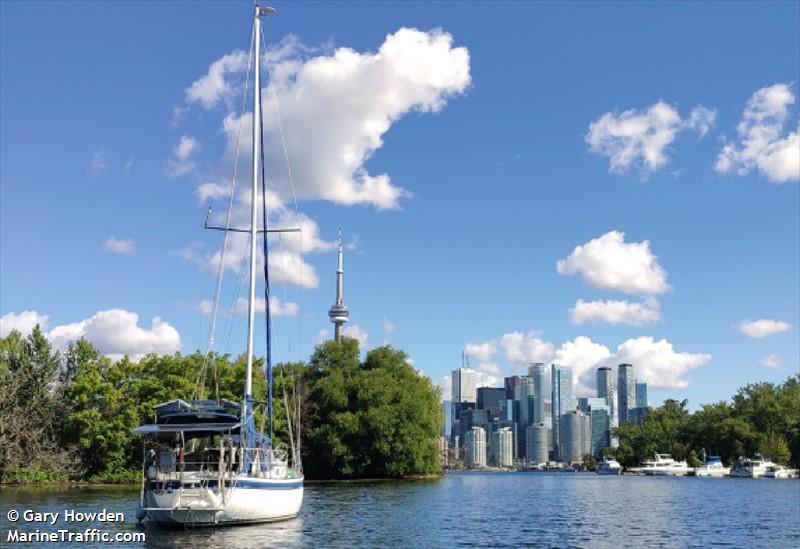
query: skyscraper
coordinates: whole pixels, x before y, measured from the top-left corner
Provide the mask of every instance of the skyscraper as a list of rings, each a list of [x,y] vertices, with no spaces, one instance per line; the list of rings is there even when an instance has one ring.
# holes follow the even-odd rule
[[[487,410],[490,419],[499,418],[501,405],[505,400],[505,388],[483,387],[479,387],[477,390],[477,408]]]
[[[645,382],[636,382],[636,408],[645,408],[648,406],[647,383]]]
[[[343,303],[343,255],[342,232],[340,227],[339,232],[338,257],[336,296],[335,304],[329,309],[329,318],[335,327],[335,341],[339,341],[341,336],[342,325],[349,321],[349,313],[348,309]]]
[[[604,398],[578,398],[578,409],[589,416],[591,420],[591,453],[595,456],[600,449],[611,447],[610,418],[610,410]]]
[[[449,440],[451,438],[453,422],[453,409],[452,402],[448,400],[442,402],[443,410],[443,424],[441,432],[441,436],[445,437]]]
[[[475,370],[468,368],[460,368],[452,371],[452,399],[454,403],[469,402],[476,403],[476,388],[477,378]]]
[[[552,364],[552,381],[551,385],[552,395],[552,423],[553,449],[555,458],[561,460],[559,432],[561,416],[571,409],[573,396],[572,387],[572,370],[568,367]]]
[[[560,435],[560,455],[559,460],[563,462],[568,462],[583,461],[583,455],[591,453],[591,417],[577,410],[570,410],[560,417],[559,427]]]
[[[610,415],[612,426],[618,426],[617,407],[615,391],[613,379],[613,375],[611,367],[603,366],[598,369],[596,374],[597,390],[597,398],[605,398],[610,410]]]
[[[549,461],[549,453],[551,445],[551,431],[543,421],[530,426],[526,430],[526,453],[528,462],[534,464],[545,463]]]
[[[503,427],[492,433],[491,453],[492,455],[492,464],[501,467],[511,467],[513,464],[513,435],[511,429],[507,427]]]
[[[623,363],[618,365],[617,397],[618,395],[618,419],[620,427],[628,422],[628,410],[636,407],[636,391],[634,367],[630,364]]]
[[[487,451],[486,444],[486,434],[484,428],[475,426],[471,428],[466,434],[465,439],[465,462],[468,467],[482,467],[486,466]]]
[[[534,390],[534,405],[532,423],[538,423],[545,421],[545,390],[547,367],[544,363],[534,363],[529,368],[529,377],[533,380]]]

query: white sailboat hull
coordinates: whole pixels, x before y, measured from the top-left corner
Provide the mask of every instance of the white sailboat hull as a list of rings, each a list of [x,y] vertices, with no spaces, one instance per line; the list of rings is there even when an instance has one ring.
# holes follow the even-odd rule
[[[155,523],[189,526],[227,525],[269,522],[289,519],[298,515],[303,501],[303,479],[265,479],[242,476],[236,482],[235,486],[228,488],[225,500],[213,490],[205,488],[192,491],[153,492],[148,490],[145,495],[146,502],[145,517]]]

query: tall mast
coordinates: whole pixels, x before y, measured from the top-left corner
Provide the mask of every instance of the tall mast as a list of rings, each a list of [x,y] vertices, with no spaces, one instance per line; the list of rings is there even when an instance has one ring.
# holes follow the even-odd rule
[[[258,230],[257,205],[260,150],[260,98],[261,94],[260,83],[260,45],[261,27],[260,22],[261,8],[256,4],[253,29],[254,57],[254,66],[252,132],[252,171],[251,204],[250,251],[250,259],[248,309],[247,353],[245,392],[242,416],[242,421],[246,420],[248,403],[252,400],[252,375],[255,311],[256,269],[257,258],[256,249]]]

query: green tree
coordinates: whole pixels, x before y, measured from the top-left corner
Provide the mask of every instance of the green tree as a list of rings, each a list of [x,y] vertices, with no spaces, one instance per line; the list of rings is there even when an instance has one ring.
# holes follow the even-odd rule
[[[406,355],[388,346],[370,351],[363,364],[359,363],[358,342],[350,338],[344,338],[339,342],[328,341],[317,347],[308,368],[309,390],[307,428],[304,462],[307,473],[313,478],[401,477],[439,472],[437,438],[441,419],[438,390],[429,379],[419,374],[408,363]]]

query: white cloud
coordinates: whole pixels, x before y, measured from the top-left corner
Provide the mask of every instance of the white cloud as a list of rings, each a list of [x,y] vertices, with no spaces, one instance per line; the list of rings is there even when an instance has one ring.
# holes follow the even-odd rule
[[[759,319],[757,320],[742,322],[739,326],[739,330],[742,335],[751,338],[762,338],[791,330],[791,326],[788,322],[770,319]]]
[[[678,389],[688,387],[688,382],[682,377],[691,370],[706,364],[711,360],[711,355],[704,353],[695,353],[675,352],[672,344],[665,339],[655,341],[653,337],[646,336],[627,340],[618,346],[615,361],[619,363],[629,363],[634,365],[637,379],[648,383],[651,388],[657,388]]]
[[[357,325],[354,325],[343,328],[342,333],[344,336],[356,339],[359,343],[360,350],[364,350],[366,348],[368,341],[368,334],[362,329]]]
[[[169,176],[174,178],[182,176],[194,171],[195,167],[195,163],[192,159],[193,154],[199,149],[199,143],[194,137],[184,134],[174,149],[172,155],[167,162],[167,171]]]
[[[500,337],[500,344],[504,351],[506,359],[513,363],[520,364],[525,364],[539,362],[546,362],[553,356],[554,348],[552,344],[542,340],[538,332],[534,331],[524,334],[517,331],[504,334]]]
[[[24,338],[32,332],[37,324],[44,333],[49,319],[48,315],[41,314],[34,310],[25,310],[18,314],[10,312],[0,317],[0,338],[4,338],[8,336],[11,331],[18,331]]]
[[[279,298],[275,296],[270,296],[270,311],[273,316],[296,316],[299,311],[299,307],[296,303],[288,301],[282,303]],[[248,308],[248,300],[240,296],[237,300],[235,308],[236,313],[242,315],[247,314]],[[256,297],[254,302],[255,304],[255,312],[261,314],[265,312],[265,299],[262,297]]]
[[[126,354],[136,361],[147,353],[171,354],[180,350],[181,346],[180,336],[177,330],[159,317],[153,318],[149,329],[138,326],[139,315],[119,308],[98,312],[88,319],[73,323],[57,326],[48,332],[47,336],[55,348],[63,350],[71,342],[83,337],[92,343],[99,351],[113,359],[119,359]]]
[[[584,281],[597,288],[635,294],[657,294],[667,292],[670,288],[666,280],[667,274],[657,261],[657,257],[650,251],[650,241],[626,243],[624,240],[625,234],[618,231],[611,231],[582,245],[576,246],[568,257],[557,262],[558,274],[569,275],[580,273]]]
[[[477,387],[494,387],[503,386],[503,374],[498,365],[492,362],[482,362],[476,367],[477,375]]]
[[[637,303],[621,300],[608,300],[584,301],[579,299],[570,311],[570,318],[572,323],[579,326],[588,323],[602,322],[614,325],[623,324],[638,326],[660,321],[660,305],[654,298],[650,298],[642,303]]]
[[[248,54],[240,49],[224,56],[210,65],[207,74],[196,81],[186,90],[187,103],[200,102],[204,108],[208,109],[214,106],[222,99],[229,99],[236,88],[228,77],[246,70],[248,63]]]
[[[291,196],[285,164],[281,125],[286,139],[286,150],[293,169],[294,188],[298,198],[324,199],[343,204],[369,204],[381,209],[398,208],[400,199],[411,194],[392,183],[389,174],[370,174],[364,164],[383,144],[382,137],[395,122],[411,111],[429,112],[441,110],[449,98],[465,92],[470,83],[469,54],[466,48],[453,46],[453,37],[439,29],[427,32],[403,28],[385,38],[378,52],[360,53],[344,46],[324,55],[309,56],[310,49],[293,39],[282,42],[268,60],[271,75],[270,88],[263,95],[264,109],[265,151],[267,166],[282,167],[271,170],[272,181],[284,201]],[[232,79],[241,77],[246,64],[239,61],[238,54],[230,54],[212,64],[207,75],[195,82],[189,90],[205,90],[187,95],[189,101],[199,100],[207,107],[215,105],[229,91],[238,88]],[[226,119],[225,130],[234,133],[229,138],[229,154],[239,142],[238,117],[231,112]],[[250,149],[250,132],[242,128],[240,148],[245,155]]]
[[[589,337],[579,336],[573,340],[564,342],[555,353],[552,363],[570,367],[572,371],[574,392],[576,396],[594,396],[596,385],[595,373],[597,365],[611,356],[610,350],[604,345],[593,342]]]
[[[131,239],[118,239],[112,235],[104,242],[103,247],[105,249],[112,252],[127,255],[132,255],[135,251],[136,247],[135,242]]]
[[[782,133],[790,111],[789,107],[796,101],[788,85],[776,84],[756,91],[748,101],[737,130],[740,140],[738,144],[729,143],[724,146],[717,158],[715,169],[721,173],[735,172],[741,176],[756,169],[770,181],[777,183],[800,180],[800,133],[796,130],[783,137]]]
[[[464,348],[466,355],[474,357],[480,362],[486,362],[490,361],[492,356],[496,353],[496,347],[494,343],[490,342],[484,342],[482,343],[467,343]]]
[[[658,101],[646,109],[639,111],[632,109],[625,111],[618,115],[610,112],[606,113],[590,124],[588,133],[584,136],[591,152],[610,157],[610,171],[622,174],[635,165],[639,167],[643,175],[657,170],[667,163],[666,149],[674,140],[677,133],[685,129],[693,129],[699,132],[701,136],[705,135],[715,120],[715,111],[699,106],[692,110],[688,119],[682,119],[677,110],[662,101]]]
[[[198,186],[195,192],[199,202],[205,202],[212,199],[227,197],[229,196],[230,190],[227,186],[212,182],[207,182]]]
[[[782,363],[780,359],[777,355],[773,353],[764,357],[760,359],[759,364],[763,367],[773,369],[782,369]]]

